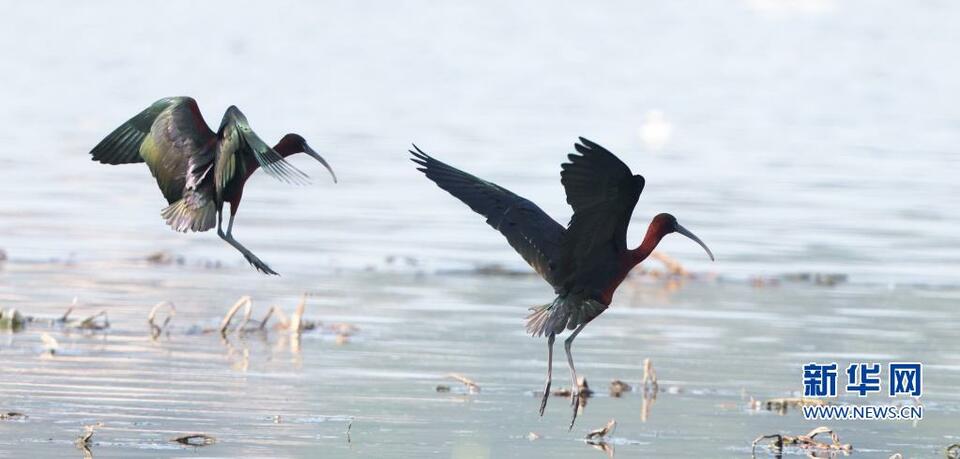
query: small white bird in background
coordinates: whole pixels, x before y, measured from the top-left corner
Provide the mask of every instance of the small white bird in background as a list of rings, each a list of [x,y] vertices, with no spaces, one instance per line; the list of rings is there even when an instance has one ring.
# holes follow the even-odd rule
[[[649,110],[645,115],[644,120],[640,129],[640,139],[648,149],[655,151],[661,150],[669,141],[672,135],[672,126],[665,118],[663,114],[660,110]]]

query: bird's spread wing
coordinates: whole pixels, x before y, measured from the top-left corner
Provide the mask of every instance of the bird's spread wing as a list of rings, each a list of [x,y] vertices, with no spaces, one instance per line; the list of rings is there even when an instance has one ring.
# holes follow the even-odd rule
[[[139,148],[140,155],[148,165],[166,199],[172,204],[181,199],[186,190],[198,190],[202,182],[208,177],[214,156],[212,145],[216,138],[205,122],[194,99],[187,97],[172,97],[156,102],[153,106],[164,106],[155,117]]]
[[[159,100],[117,128],[94,147],[91,151],[92,159],[105,164],[122,164],[143,162],[144,158],[140,155],[140,147],[145,138],[150,134],[152,125],[159,115],[172,106],[184,102],[183,98],[173,97]]]
[[[250,127],[244,115],[235,107],[230,107],[225,114],[219,131],[220,145],[217,159],[216,176],[217,189],[222,190],[234,179],[246,173],[246,162],[254,162],[270,176],[282,181],[295,184],[306,184],[309,180],[308,176],[288,162],[276,151],[264,142]]]
[[[437,160],[424,153],[415,147],[412,160],[420,166],[418,169],[439,186],[469,206],[476,212],[486,217],[489,225],[503,234],[514,249],[545,279],[554,286],[557,259],[564,228],[533,203],[493,183],[480,179]]]
[[[579,260],[585,260],[598,246],[611,243],[616,250],[626,250],[626,231],[632,213],[644,185],[643,176],[633,175],[627,165],[606,149],[581,137],[580,144],[574,145],[579,154],[568,155],[569,162],[562,164],[561,181],[565,189],[568,204],[573,208],[574,213],[568,226],[562,249],[561,263],[567,273],[576,273]]]

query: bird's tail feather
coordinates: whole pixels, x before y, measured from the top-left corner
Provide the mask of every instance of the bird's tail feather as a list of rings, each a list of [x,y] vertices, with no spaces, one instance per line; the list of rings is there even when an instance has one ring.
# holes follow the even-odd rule
[[[526,331],[534,337],[561,333],[565,328],[572,330],[583,324],[591,321],[605,310],[607,306],[594,300],[576,300],[568,298],[557,297],[553,302],[539,306],[531,308],[531,313],[527,316]]]
[[[535,307],[530,308],[531,312],[526,318],[526,329],[528,333],[535,337],[559,333],[563,331],[568,314],[563,299],[558,297],[553,302]]]
[[[191,231],[200,232],[208,230],[214,227],[216,223],[216,206],[212,200],[198,193],[187,192],[181,200],[178,200],[161,211],[161,215],[171,228],[179,232],[187,232]]]

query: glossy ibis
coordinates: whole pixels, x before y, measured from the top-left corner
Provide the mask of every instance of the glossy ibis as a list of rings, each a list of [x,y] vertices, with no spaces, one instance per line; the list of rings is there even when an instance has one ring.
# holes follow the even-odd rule
[[[213,132],[205,122],[194,99],[187,97],[170,97],[161,99],[117,128],[91,150],[93,160],[106,164],[122,164],[146,162],[169,205],[160,212],[167,224],[179,232],[210,230],[216,224],[219,236],[243,254],[248,262],[265,274],[278,274],[232,237],[232,227],[241,199],[245,182],[259,168],[280,181],[298,184],[307,183],[307,175],[286,161],[286,157],[296,153],[305,153],[320,162],[331,174],[335,183],[336,176],[326,161],[310,147],[299,134],[287,134],[272,148],[253,132],[242,112],[234,106],[227,108],[217,132]],[[222,231],[223,205],[230,202],[230,215],[226,233]]]
[[[532,336],[547,336],[547,375],[539,411],[543,415],[551,387],[553,347],[555,337],[566,329],[572,330],[564,345],[571,378],[573,413],[570,429],[576,420],[578,405],[577,377],[571,353],[572,342],[589,322],[606,310],[615,291],[631,269],[649,256],[664,236],[676,232],[688,237],[703,247],[713,261],[713,255],[704,243],[669,214],[661,213],[654,217],[641,244],[635,249],[627,248],[626,233],[630,218],[646,181],[642,176],[632,174],[628,166],[606,149],[582,137],[574,149],[580,154],[569,154],[569,162],[562,164],[561,180],[568,203],[573,209],[573,215],[566,229],[531,202],[495,184],[481,179],[432,158],[414,145],[413,160],[428,178],[486,218],[488,224],[505,236],[508,242],[555,290],[557,297],[550,303],[534,308],[527,318],[526,329]]]

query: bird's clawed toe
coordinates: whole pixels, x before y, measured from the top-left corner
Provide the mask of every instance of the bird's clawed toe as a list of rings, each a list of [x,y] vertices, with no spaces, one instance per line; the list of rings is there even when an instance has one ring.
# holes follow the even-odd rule
[[[279,275],[276,271],[272,270],[269,266],[253,254],[244,254],[247,261],[259,271],[265,274],[270,275]]]
[[[568,430],[572,430],[572,429],[577,418],[580,405],[580,395],[576,390],[572,395],[571,400],[572,398],[572,405],[573,409],[572,418]]]
[[[551,386],[550,382],[547,382],[544,389],[539,410],[539,415],[541,418],[544,414],[548,399],[550,395],[550,386]]]
[[[270,275],[279,275],[279,273],[278,273],[265,264],[260,263],[262,264],[256,265],[254,265],[257,269],[265,274]]]

